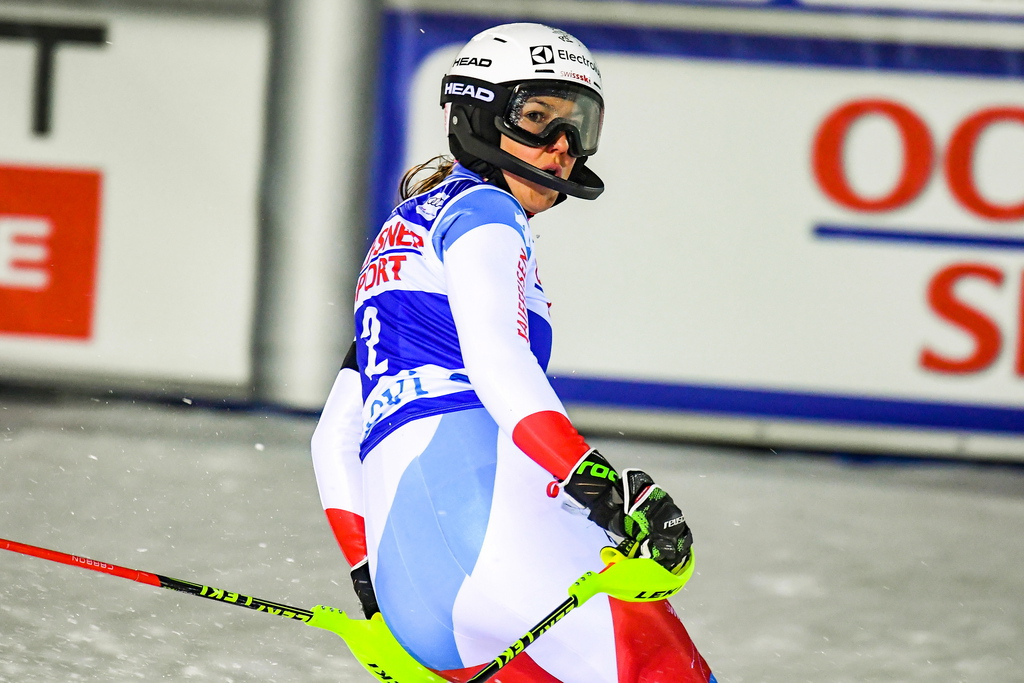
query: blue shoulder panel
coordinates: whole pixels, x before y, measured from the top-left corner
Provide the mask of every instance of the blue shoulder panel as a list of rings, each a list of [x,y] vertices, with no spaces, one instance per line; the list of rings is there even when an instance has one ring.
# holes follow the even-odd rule
[[[476,227],[495,223],[508,225],[517,231],[525,244],[525,234],[528,226],[526,214],[516,199],[506,192],[494,186],[482,184],[453,199],[436,225],[432,235],[433,246],[439,258],[443,261],[444,253],[460,237]]]

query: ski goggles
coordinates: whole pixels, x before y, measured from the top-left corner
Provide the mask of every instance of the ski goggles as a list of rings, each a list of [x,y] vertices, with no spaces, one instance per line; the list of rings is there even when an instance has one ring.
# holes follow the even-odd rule
[[[513,88],[503,114],[496,122],[500,131],[517,142],[533,147],[541,147],[554,143],[563,132],[566,136],[570,154],[575,157],[590,156],[597,152],[603,120],[603,103],[599,95],[587,88],[567,83],[549,82],[522,82]]]
[[[603,100],[595,91],[581,85],[558,81],[527,81],[508,87],[468,77],[448,76],[443,81],[441,103],[463,103],[494,112],[496,128],[513,140],[532,147],[541,147],[554,143],[563,132],[566,136],[570,154],[575,157],[590,156],[597,151],[603,120]]]

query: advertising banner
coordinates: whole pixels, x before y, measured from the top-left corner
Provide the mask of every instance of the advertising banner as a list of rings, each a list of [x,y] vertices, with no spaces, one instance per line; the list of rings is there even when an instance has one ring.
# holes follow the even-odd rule
[[[588,162],[609,189],[595,202],[572,201],[534,219],[541,276],[553,304],[555,347],[549,372],[560,395],[570,403],[773,419],[789,419],[908,428],[1024,434],[1024,92],[1024,50],[994,44],[959,44],[955,24],[940,39],[894,41],[892,25],[875,37],[851,39],[844,27],[812,33],[628,26],[596,21],[557,23],[592,48],[604,78],[607,112],[600,151]],[[390,209],[401,169],[447,150],[436,88],[462,43],[481,29],[509,19],[393,11],[385,23],[379,118],[377,170],[376,221]]]
[[[49,11],[0,7],[0,252],[0,379],[81,381],[94,386],[203,386],[245,391],[250,383],[256,270],[258,183],[262,149],[268,34],[262,18],[175,15],[161,12]]]

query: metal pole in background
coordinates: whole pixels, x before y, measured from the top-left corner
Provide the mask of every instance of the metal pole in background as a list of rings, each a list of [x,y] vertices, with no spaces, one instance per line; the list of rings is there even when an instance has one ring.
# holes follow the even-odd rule
[[[377,36],[377,0],[277,0],[272,7],[273,54],[269,107],[267,164],[264,177],[260,299],[254,355],[258,399],[295,408],[316,409],[321,408],[352,337],[351,296],[364,239],[366,147],[371,116],[373,57]]]

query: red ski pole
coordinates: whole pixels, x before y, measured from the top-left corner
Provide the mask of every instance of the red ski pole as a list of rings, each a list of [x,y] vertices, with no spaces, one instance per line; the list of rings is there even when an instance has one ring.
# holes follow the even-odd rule
[[[301,621],[315,627],[331,631],[343,639],[358,662],[379,681],[390,683],[446,683],[443,679],[421,665],[398,643],[379,614],[368,620],[350,619],[343,611],[321,605],[308,610],[268,601],[238,593],[94,560],[12,541],[0,538],[0,548],[35,557],[95,571],[153,586],[165,588],[225,603]]]
[[[56,551],[20,543],[0,538],[0,549],[7,550],[80,568],[88,569],[149,585],[187,593],[192,595],[306,622],[314,616],[312,611],[269,601],[213,587],[181,580],[152,573],[128,568]]]

